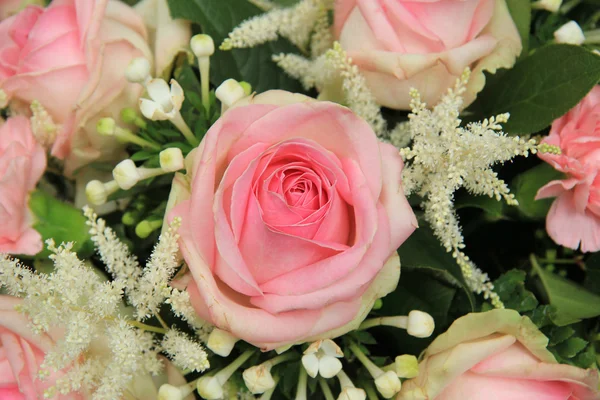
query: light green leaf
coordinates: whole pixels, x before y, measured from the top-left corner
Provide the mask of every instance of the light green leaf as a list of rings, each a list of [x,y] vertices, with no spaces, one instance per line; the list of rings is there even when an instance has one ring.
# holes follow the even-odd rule
[[[34,228],[40,233],[44,241],[47,239],[54,239],[57,245],[63,242],[74,242],[73,250],[79,253],[80,257],[89,256],[93,251],[93,246],[88,231],[85,218],[81,210],[59,200],[53,196],[43,191],[36,190],[31,194],[29,204],[31,210],[35,218]],[[49,256],[49,251],[45,249],[35,257],[41,258]]]
[[[523,47],[522,54],[523,55],[527,54],[529,45],[529,40],[531,20],[531,4],[530,0],[507,0],[507,5],[514,22],[520,34]]]
[[[297,92],[302,90],[300,83],[286,75],[271,59],[273,54],[296,52],[299,51],[288,42],[283,40],[279,40],[249,49],[234,49],[230,51],[217,50],[211,60],[211,82],[216,86],[220,85],[224,80],[231,78],[241,81],[248,81],[257,92],[261,92],[271,89],[279,89]],[[261,13],[260,9],[246,0],[168,0],[172,15],[177,18],[185,18],[201,26],[203,32],[212,36],[216,46],[219,46],[231,31],[244,20]]]
[[[546,216],[551,205],[554,200],[553,198],[539,200],[535,200],[535,196],[540,188],[553,180],[560,179],[564,176],[562,173],[556,170],[550,165],[546,163],[542,163],[524,172],[515,177],[511,183],[511,190],[519,204],[518,208],[521,213],[527,217],[533,219],[544,219]]]
[[[540,278],[549,300],[550,304],[556,308],[556,314],[552,321],[559,326],[565,326],[579,321],[582,319],[593,318],[600,315],[600,297],[586,290],[582,287],[570,281],[545,270],[539,264],[532,256],[532,266]]]
[[[529,134],[539,132],[551,124],[553,120],[563,115],[578,103],[600,80],[600,57],[581,47],[563,44],[553,44],[541,48],[515,65],[513,69],[509,70],[498,79],[490,83],[479,95],[481,111],[484,116],[490,116],[506,112],[510,113],[510,119],[504,126],[504,130],[511,134]]]

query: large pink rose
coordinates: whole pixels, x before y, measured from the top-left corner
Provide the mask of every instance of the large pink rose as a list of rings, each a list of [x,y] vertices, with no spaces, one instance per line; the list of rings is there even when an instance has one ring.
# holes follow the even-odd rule
[[[91,160],[114,157],[118,146],[117,141],[96,134],[96,122],[101,117],[117,117],[122,108],[135,105],[141,90],[141,86],[128,83],[124,76],[125,69],[134,57],[144,56],[150,58],[145,29],[142,19],[128,6],[117,0],[54,0],[47,9],[31,6],[0,23],[0,86],[19,109],[35,100],[41,103],[60,127],[57,138],[52,149],[52,154],[62,159],[67,158],[67,173]]]
[[[401,182],[402,161],[396,149],[390,145],[379,143],[370,126],[346,108],[329,102],[316,102],[307,97],[280,91],[272,91],[237,103],[208,132],[189,160],[188,176],[175,177],[171,203],[179,203],[168,216],[182,216],[180,247],[193,279],[188,288],[194,308],[201,317],[235,336],[266,350],[293,343],[340,335],[356,327],[365,317],[376,299],[395,289],[399,276],[399,261],[396,250],[416,227],[416,219],[403,193]]]
[[[36,142],[30,127],[29,119],[18,116],[8,119],[0,128],[0,252],[6,253],[34,255],[42,250],[42,242],[40,234],[32,228],[33,220],[28,207],[29,193],[34,190],[46,167],[46,156],[44,148]]]
[[[549,235],[557,244],[574,249],[580,247],[582,252],[594,252],[600,250],[600,91],[600,86],[596,86],[578,105],[562,117],[554,121],[549,136],[542,142],[557,146],[561,149],[562,154],[539,153],[541,158],[566,175],[564,179],[550,182],[538,191],[536,199],[557,197],[547,215],[546,228]]]
[[[499,309],[483,313],[469,314],[455,321],[447,332],[435,339],[427,349],[419,365],[419,376],[404,383],[396,400],[480,400],[484,399],[503,400],[598,400],[598,371],[593,369],[585,370],[573,366],[558,364],[553,356],[546,348],[548,340],[527,317],[523,317],[513,310]]]
[[[336,0],[335,7],[334,35],[364,75],[373,94],[381,105],[396,109],[409,109],[410,100],[409,91],[413,87],[419,90],[425,102],[435,104],[442,95],[469,66],[474,70],[465,95],[465,105],[470,104],[485,84],[484,69],[493,73],[499,68],[508,68],[513,65],[522,48],[520,37],[508,10],[505,0]]]

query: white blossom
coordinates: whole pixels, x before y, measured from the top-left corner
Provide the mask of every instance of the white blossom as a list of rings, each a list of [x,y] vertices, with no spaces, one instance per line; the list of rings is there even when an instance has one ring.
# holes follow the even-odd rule
[[[339,358],[343,358],[344,354],[338,345],[330,339],[323,340],[319,340],[313,343],[306,349],[302,358],[302,363],[309,376],[315,378],[318,374],[327,379],[336,375],[342,370],[342,365]]]
[[[188,337],[184,334],[174,329],[169,329],[162,341],[162,346],[164,350],[170,357],[175,365],[183,370],[188,370],[196,372],[202,372],[210,367],[206,352],[202,346]]]

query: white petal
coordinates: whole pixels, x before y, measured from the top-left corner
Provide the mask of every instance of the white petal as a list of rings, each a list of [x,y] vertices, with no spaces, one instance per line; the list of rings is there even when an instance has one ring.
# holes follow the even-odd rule
[[[137,168],[134,162],[130,159],[125,159],[118,164],[113,170],[113,176],[120,188],[124,190],[128,190],[137,184],[140,179],[140,176]]]
[[[158,118],[165,115],[164,111],[161,108],[159,104],[153,101],[148,99],[142,98],[139,102],[139,106],[142,113],[147,119],[154,120],[163,120],[167,118]]]
[[[165,112],[169,112],[173,108],[173,104],[171,98],[171,93],[170,88],[166,81],[162,79],[152,79],[147,85],[147,90],[150,98],[159,104],[163,108]]]
[[[275,382],[269,370],[265,366],[261,364],[247,369],[243,373],[243,378],[246,385],[252,394],[261,394],[275,386]]]
[[[222,399],[224,395],[223,388],[216,377],[210,376],[204,376],[198,380],[197,385],[197,390],[201,397],[208,400],[213,400]]]
[[[326,355],[334,357],[341,358],[344,356],[343,352],[341,349],[333,340],[329,339],[324,339],[321,344],[320,348],[323,352]]]
[[[342,363],[338,358],[330,356],[323,356],[319,361],[319,374],[324,378],[328,379],[333,377],[341,371],[342,367]]]
[[[184,92],[182,88],[179,83],[175,79],[171,79],[170,83],[171,85],[170,90],[171,102],[174,108],[178,111],[180,110],[182,105],[185,98]]]
[[[337,399],[338,400],[365,400],[366,398],[366,393],[363,389],[357,388],[345,388],[340,394]]]
[[[302,363],[309,376],[313,378],[315,378],[319,372],[319,366],[320,362],[318,357],[313,353],[314,354],[308,354],[303,356],[302,359]]]

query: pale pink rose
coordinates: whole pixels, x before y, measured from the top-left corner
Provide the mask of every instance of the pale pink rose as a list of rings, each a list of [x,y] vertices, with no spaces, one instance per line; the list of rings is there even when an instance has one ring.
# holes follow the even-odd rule
[[[465,106],[472,102],[485,83],[484,70],[494,73],[499,68],[508,68],[513,66],[522,49],[520,37],[508,10],[505,0],[336,0],[334,15],[334,35],[364,75],[371,91],[381,105],[396,109],[409,109],[410,98],[409,91],[413,87],[419,90],[424,101],[431,105],[435,104],[468,66],[473,70],[465,95]]]
[[[117,0],[54,0],[48,8],[29,6],[18,14],[0,22],[0,86],[19,109],[35,100],[41,103],[60,127],[57,138],[52,149],[52,154],[67,161],[67,173],[92,160],[114,157],[119,145],[115,139],[101,136],[96,133],[96,121],[102,117],[117,117],[122,108],[135,105],[141,90],[141,86],[128,83],[124,76],[124,71],[133,58],[143,56],[150,58],[145,27],[142,20],[132,8]]]
[[[46,153],[42,146],[36,142],[30,127],[29,119],[19,116],[8,119],[0,128],[0,252],[6,253],[34,255],[42,250],[42,242],[40,234],[32,228],[33,220],[31,213],[28,207],[29,195],[34,190],[46,167]]]
[[[448,330],[433,341],[426,351],[419,365],[419,375],[415,378],[404,382],[396,400],[484,400],[598,400],[598,372],[592,368],[587,370],[568,365],[559,364],[546,348],[548,340],[527,317],[522,317],[515,310],[499,309],[488,312],[469,314],[455,321]]]
[[[546,228],[549,235],[557,244],[574,249],[580,248],[584,252],[594,252],[600,250],[600,91],[600,86],[596,86],[579,104],[562,117],[554,121],[549,135],[542,142],[557,146],[561,149],[561,154],[539,153],[539,157],[566,175],[564,179],[550,182],[538,191],[536,199],[556,197],[547,215]]]
[[[319,337],[334,337],[356,328],[369,311],[376,299],[395,289],[399,275],[399,261],[396,250],[413,231],[417,225],[415,216],[404,195],[401,183],[402,160],[393,146],[379,142],[369,125],[346,108],[339,105],[281,91],[273,91],[237,102],[208,132],[200,145],[188,159],[188,176],[178,175],[174,181],[171,204],[180,203],[169,213],[169,217],[182,216],[180,247],[193,279],[188,288],[194,308],[202,318],[246,341],[267,350],[288,344],[313,340]]]
[[[44,398],[44,391],[55,384],[56,380],[64,376],[64,372],[54,373],[43,381],[39,379],[38,374],[46,353],[52,349],[65,333],[62,329],[53,329],[49,335],[45,333],[38,335],[34,334],[29,327],[30,323],[26,316],[16,311],[15,307],[21,305],[23,300],[15,297],[0,295],[0,400],[39,400]],[[157,400],[158,388],[165,383],[178,386],[187,383],[182,375],[167,359],[163,358],[165,369],[163,374],[153,377],[146,375],[136,375],[127,389],[128,394],[125,398],[133,400]],[[87,393],[73,393],[66,395],[59,394],[51,399],[58,400],[85,400],[93,398]],[[103,343],[93,343],[90,352],[95,356],[100,356],[105,352],[111,352]],[[190,396],[186,400],[194,397]]]

